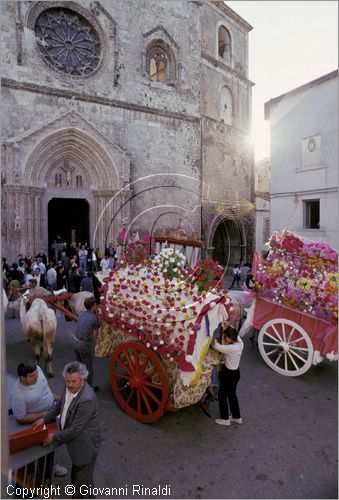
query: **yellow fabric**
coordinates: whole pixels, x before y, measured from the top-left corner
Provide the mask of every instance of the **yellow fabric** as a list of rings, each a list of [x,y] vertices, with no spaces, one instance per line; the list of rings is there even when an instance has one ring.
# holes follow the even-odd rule
[[[197,383],[201,377],[202,373],[202,369],[201,366],[204,359],[207,353],[212,339],[208,339],[206,343],[202,349],[201,348],[200,357],[197,366],[194,378],[192,380],[189,385],[193,385]]]

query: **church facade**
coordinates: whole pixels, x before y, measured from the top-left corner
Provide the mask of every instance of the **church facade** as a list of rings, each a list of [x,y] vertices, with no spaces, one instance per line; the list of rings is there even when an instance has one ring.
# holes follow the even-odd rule
[[[254,248],[254,213],[251,209],[254,197],[253,152],[249,142],[252,82],[248,78],[248,36],[251,26],[224,3],[211,0],[99,0],[101,1],[3,1],[1,7],[2,91],[2,255],[12,261],[18,253],[47,251],[57,235],[64,241],[88,242],[90,246],[105,248],[110,240],[115,242],[123,224],[132,232],[156,234],[160,228],[182,225],[187,233],[203,241],[203,255],[230,264],[249,259]]]

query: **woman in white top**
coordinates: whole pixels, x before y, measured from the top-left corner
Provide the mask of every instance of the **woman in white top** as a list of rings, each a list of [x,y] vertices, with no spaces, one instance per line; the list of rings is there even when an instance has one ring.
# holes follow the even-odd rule
[[[226,344],[223,345],[215,341],[213,345],[214,349],[224,354],[224,360],[219,375],[220,386],[218,393],[218,398],[220,414],[220,419],[215,420],[216,424],[229,426],[231,422],[241,424],[242,422],[236,390],[240,377],[239,365],[243,349],[243,342],[233,327],[230,326],[222,331]],[[229,416],[229,406],[232,417]]]

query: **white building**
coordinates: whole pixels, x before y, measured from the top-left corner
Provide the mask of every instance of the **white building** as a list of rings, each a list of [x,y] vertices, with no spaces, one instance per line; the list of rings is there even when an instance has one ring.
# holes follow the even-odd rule
[[[265,103],[265,119],[270,120],[271,143],[270,163],[271,167],[270,226],[271,232],[285,227],[290,230],[309,240],[326,242],[337,249],[339,245],[338,231],[338,69]]]
[[[256,227],[256,244],[255,246],[256,250],[259,254],[267,250],[266,244],[270,235],[270,162],[269,158],[264,158],[255,164],[255,193]]]

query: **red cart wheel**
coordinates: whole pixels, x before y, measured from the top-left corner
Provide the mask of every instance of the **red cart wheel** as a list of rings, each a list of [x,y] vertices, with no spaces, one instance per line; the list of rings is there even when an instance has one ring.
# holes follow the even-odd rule
[[[159,419],[165,411],[168,400],[168,386],[167,377],[161,362],[156,354],[145,346],[144,344],[131,341],[121,344],[114,352],[111,358],[110,369],[110,379],[113,393],[116,400],[120,406],[125,412],[136,420],[143,423],[152,423]]]

